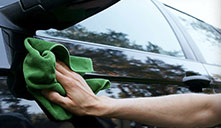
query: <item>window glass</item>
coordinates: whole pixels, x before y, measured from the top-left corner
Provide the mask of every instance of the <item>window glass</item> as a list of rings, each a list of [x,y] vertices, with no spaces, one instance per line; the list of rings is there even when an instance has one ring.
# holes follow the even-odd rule
[[[81,22],[76,25],[62,31],[59,31],[52,29],[43,33],[39,32],[39,34],[47,34],[53,36],[57,36],[72,39],[86,41],[103,44],[121,47],[162,54],[184,58],[184,55],[177,39],[175,35],[164,17],[153,3],[149,0],[139,0],[139,2],[135,0],[121,0],[121,1],[107,9]]]
[[[211,64],[216,64],[221,65],[221,34],[217,31],[211,26],[203,22],[185,14],[175,10],[168,8],[170,11],[176,15],[183,26],[187,31],[195,42],[197,46],[200,50],[206,61]]]

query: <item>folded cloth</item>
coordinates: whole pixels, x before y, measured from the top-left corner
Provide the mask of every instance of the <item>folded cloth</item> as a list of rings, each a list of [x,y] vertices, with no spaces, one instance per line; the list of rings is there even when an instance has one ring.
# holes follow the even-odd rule
[[[28,53],[24,60],[23,67],[23,71],[25,80],[27,85],[27,89],[35,98],[51,115],[55,120],[67,120],[71,118],[72,114],[64,109],[60,106],[50,101],[43,96],[41,92],[42,89],[52,90],[57,92],[64,96],[66,95],[65,91],[61,84],[56,80],[55,70],[56,60],[57,59],[63,62],[72,70],[78,73],[83,76],[86,73],[93,72],[93,68],[91,59],[82,57],[70,56],[68,50],[61,44],[54,43],[41,40],[33,38],[27,38],[24,42],[26,48]],[[95,94],[99,92],[101,89],[105,89],[110,87],[110,81],[103,79],[86,79],[86,81]]]

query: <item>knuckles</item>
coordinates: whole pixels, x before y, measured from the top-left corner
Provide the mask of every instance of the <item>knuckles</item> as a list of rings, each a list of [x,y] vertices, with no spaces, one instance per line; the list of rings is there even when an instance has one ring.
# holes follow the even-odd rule
[[[68,77],[67,76],[64,80],[65,85],[69,87],[73,85],[74,84],[74,80],[72,78]]]
[[[56,93],[54,92],[48,92],[46,96],[48,99],[52,101],[56,101],[57,99]]]

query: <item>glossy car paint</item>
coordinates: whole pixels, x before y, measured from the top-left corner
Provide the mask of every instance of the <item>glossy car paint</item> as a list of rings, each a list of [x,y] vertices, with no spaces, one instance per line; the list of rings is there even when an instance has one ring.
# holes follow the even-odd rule
[[[84,77],[92,78],[97,77],[106,78],[111,80],[111,88],[100,92],[98,95],[105,95],[116,98],[143,97],[182,93],[187,93],[191,92],[187,86],[181,81],[188,71],[211,78],[214,84],[218,86],[220,81],[220,66],[204,64],[200,62],[198,57],[194,52],[190,50],[190,44],[186,43],[188,39],[185,35],[180,29],[173,18],[158,1],[153,1],[156,5],[164,14],[180,41],[187,59],[180,59],[173,57],[158,54],[123,48],[92,43],[93,42],[87,42],[44,37],[37,36],[37,38],[64,44],[68,49],[72,55],[88,57],[92,58],[96,73],[88,74]],[[6,78],[4,74],[0,72],[0,102],[1,100],[0,109],[1,117],[2,113],[7,113],[12,112],[21,113],[26,118],[27,118],[33,127],[39,127],[43,128],[50,127],[58,128],[65,127],[73,127],[71,121],[63,122],[55,122],[49,121],[47,117],[36,103],[36,102],[13,97],[7,88]],[[99,127],[111,128],[114,127],[123,128],[134,127],[138,128],[145,127],[151,128],[155,126],[146,126],[136,122],[115,119],[101,118],[97,118],[96,122],[100,123]],[[3,48],[2,42],[0,42],[0,46],[1,56],[0,54],[1,61],[0,66],[1,70],[10,68],[10,62],[7,57],[7,52],[2,54]],[[204,88],[203,93],[214,93],[213,88]],[[3,40],[0,34],[0,41]],[[90,126],[90,122],[86,122]],[[6,46],[6,52],[8,47]]]

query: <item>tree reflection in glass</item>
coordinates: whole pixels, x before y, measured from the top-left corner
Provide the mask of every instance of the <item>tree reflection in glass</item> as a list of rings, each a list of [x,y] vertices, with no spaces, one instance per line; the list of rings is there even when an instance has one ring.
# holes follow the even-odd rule
[[[108,45],[126,48],[139,50],[143,51],[157,53],[172,56],[179,57],[183,58],[183,54],[182,51],[175,50],[173,51],[167,51],[162,48],[156,44],[153,43],[149,41],[148,40],[145,46],[137,44],[135,41],[130,41],[127,37],[128,35],[124,33],[120,32],[117,32],[113,30],[109,29],[104,33],[105,32],[100,32],[100,33],[87,30],[84,26],[78,25],[76,25],[61,31],[55,30],[50,30],[44,31],[44,33],[50,35],[50,36],[66,38],[71,39],[84,41],[91,42]]]
[[[178,19],[182,25],[187,31],[195,42],[202,54],[207,62],[211,64],[215,64],[220,65],[221,63],[221,34],[219,31],[221,30],[216,30],[215,28],[208,24],[204,22],[185,14],[170,8],[168,8],[169,10],[170,11],[178,17]]]

